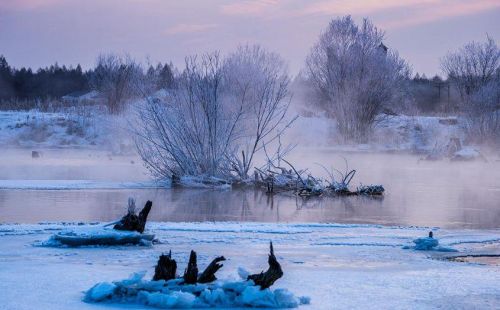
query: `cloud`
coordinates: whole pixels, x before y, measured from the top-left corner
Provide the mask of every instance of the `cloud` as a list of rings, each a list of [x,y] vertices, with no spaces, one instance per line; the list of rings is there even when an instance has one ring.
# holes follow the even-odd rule
[[[407,16],[403,18],[389,20],[381,23],[381,27],[389,29],[400,28],[418,25],[437,21],[448,18],[471,15],[485,11],[500,8],[500,1],[496,0],[477,0],[473,1],[457,1],[452,4],[446,1],[442,1],[436,5],[425,7],[415,11],[411,16]]]
[[[267,10],[272,8],[279,4],[280,0],[245,0],[247,1],[242,1],[230,4],[226,4],[221,6],[221,10],[222,14],[229,15],[258,15],[262,13]]]
[[[60,3],[63,1],[61,0],[0,0],[0,9],[5,10],[26,10],[37,9],[37,8],[49,6]]]
[[[244,1],[222,5],[221,10],[224,15],[241,15],[256,16],[266,19],[273,19],[278,18],[287,19],[300,17],[321,16],[335,16],[344,15],[367,16],[380,13],[391,13],[379,23],[385,28],[396,28],[422,24],[448,18],[476,14],[491,9],[500,8],[500,0],[362,0],[358,1],[348,0],[290,0],[286,1],[274,0],[255,0],[253,1]],[[405,14],[401,14],[404,10]]]
[[[396,8],[417,6],[433,4],[441,1],[439,0],[369,0],[359,1],[337,0],[335,1],[324,1],[314,2],[297,11],[297,14],[302,15],[311,15],[315,14],[324,15],[330,15],[334,14],[339,15],[350,14],[355,15],[373,13],[379,11]]]
[[[183,24],[178,24],[171,27],[166,30],[165,29],[165,34],[169,35],[173,35],[191,33],[195,33],[204,32],[206,31],[217,27],[217,24],[187,24],[181,23]]]

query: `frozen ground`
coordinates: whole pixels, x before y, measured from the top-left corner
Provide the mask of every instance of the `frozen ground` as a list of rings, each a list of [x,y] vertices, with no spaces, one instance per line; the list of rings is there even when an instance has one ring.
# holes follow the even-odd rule
[[[0,189],[5,190],[77,190],[100,189],[143,189],[165,187],[171,186],[169,182],[144,181],[140,182],[117,182],[94,180],[0,180]]]
[[[463,141],[464,133],[460,119],[452,117],[414,116],[399,115],[397,116],[386,116],[380,119],[374,127],[373,136],[368,144],[348,145],[344,145],[336,137],[335,121],[327,118],[317,117],[299,117],[294,123],[290,129],[286,132],[286,136],[294,138],[294,141],[300,141],[300,146],[330,147],[334,147],[339,150],[354,151],[379,151],[383,152],[392,151],[399,151],[420,153],[432,151],[436,146],[446,146],[449,142],[450,138],[458,138]],[[296,140],[298,136],[300,139]]]
[[[26,111],[0,111],[0,147],[41,148],[82,148],[103,149],[118,153],[129,153],[134,151],[133,143],[126,132],[127,122],[126,117],[119,117],[106,114],[96,106],[91,108],[77,107],[68,108],[59,112],[41,112],[36,110]]]
[[[116,153],[129,153],[134,151],[134,147],[127,130],[129,126],[125,117],[116,117],[104,113],[96,107],[86,109],[76,107],[65,112],[51,113],[32,111],[27,112],[11,111],[0,111],[0,146],[10,146],[36,148],[97,148],[110,150]],[[446,145],[452,137],[463,139],[464,135],[461,125],[460,120],[453,117],[446,118],[421,116],[410,116],[400,115],[381,118],[374,128],[374,134],[369,144],[351,145],[342,145],[336,137],[335,120],[319,117],[299,117],[285,134],[284,141],[295,143],[300,140],[300,146],[333,147],[340,150],[361,151],[398,151],[427,152],[438,146]]]
[[[401,249],[414,239],[426,235],[429,228],[407,227],[389,227],[370,225],[312,224],[204,223],[150,223],[147,230],[155,234],[161,243],[150,247],[127,247],[55,248],[32,246],[39,241],[47,240],[51,234],[64,229],[73,229],[75,224],[0,225],[0,309],[115,309],[121,307],[102,304],[87,304],[82,302],[83,292],[98,282],[126,279],[133,272],[147,270],[146,278],[151,277],[158,255],[172,249],[180,273],[184,269],[191,249],[198,251],[199,266],[203,269],[214,256],[224,255],[228,260],[218,274],[220,279],[237,279],[237,268],[241,266],[254,273],[267,268],[268,241],[273,240],[276,254],[286,274],[276,283],[275,288],[286,288],[296,294],[311,297],[311,305],[303,308],[311,309],[498,309],[500,305],[500,266],[453,262],[438,258],[451,253],[425,252]],[[441,245],[458,249],[458,254],[483,253],[499,253],[500,230],[446,230],[434,228],[434,233]],[[88,224],[80,224],[79,230]],[[141,309],[133,306],[126,309]]]

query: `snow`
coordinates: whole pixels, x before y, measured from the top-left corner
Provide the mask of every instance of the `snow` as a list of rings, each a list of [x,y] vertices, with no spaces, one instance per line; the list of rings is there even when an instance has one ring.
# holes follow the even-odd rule
[[[197,251],[199,268],[204,269],[214,257],[223,255],[228,259],[216,276],[226,283],[242,283],[238,274],[256,273],[267,268],[268,241],[273,241],[275,253],[283,268],[284,276],[271,288],[275,291],[285,289],[297,295],[310,296],[310,309],[436,309],[498,308],[500,301],[500,266],[454,262],[442,259],[448,255],[500,254],[500,230],[442,229],[435,227],[409,227],[353,224],[279,223],[206,222],[189,223],[152,222],[147,225],[146,232],[155,234],[160,243],[148,247],[132,247],[128,246],[63,248],[33,246],[60,231],[96,228],[101,224],[72,223],[0,224],[0,303],[2,309],[32,309],[34,304],[38,309],[97,309],[110,306],[83,302],[84,293],[98,283],[112,283],[140,270],[147,270],[144,279],[151,279],[159,255],[171,250],[180,272],[186,267],[190,249]],[[458,253],[404,250],[402,246],[412,246],[414,240],[426,235],[431,229],[440,246],[454,248]],[[113,287],[107,284],[96,291],[96,296],[105,296]],[[139,305],[126,305],[127,309],[144,309]],[[218,292],[211,295],[216,300]]]
[[[126,153],[134,150],[133,141],[125,128],[128,128],[126,117],[109,115],[98,106],[90,107],[75,107],[60,109],[56,112],[41,112],[37,110],[25,111],[0,111],[0,146],[27,148],[78,148],[103,149],[110,150],[114,153]]]
[[[337,139],[336,124],[335,120],[322,117],[299,117],[285,135],[290,138],[292,142],[299,141],[301,146],[326,147],[333,147],[336,149],[344,151],[356,151],[360,152],[375,151],[387,152],[390,151],[400,151],[420,153],[432,151],[436,146],[443,146],[447,145],[450,139],[455,137],[462,140],[465,136],[461,120],[454,117],[445,118],[430,116],[409,116],[403,115],[391,116],[381,115],[374,128],[373,132],[373,136],[368,144],[346,145]],[[455,121],[450,123],[450,119]]]
[[[158,188],[170,187],[170,182],[145,181],[137,182],[118,182],[95,180],[0,180],[0,189],[21,190],[67,190],[90,189],[135,189]]]
[[[473,160],[481,157],[481,153],[477,150],[471,147],[465,147],[460,150],[454,153],[452,157],[452,160]]]
[[[95,106],[95,110],[84,110],[80,111],[76,108],[65,111],[56,112],[22,111],[0,111],[0,146],[5,145],[29,148],[98,148],[111,150],[115,153],[129,153],[135,151],[134,144],[125,128],[129,127],[126,117],[118,117],[104,113]],[[447,145],[451,138],[458,138],[463,141],[465,134],[463,127],[463,120],[456,117],[416,116],[399,115],[395,116],[380,115],[373,130],[373,135],[368,144],[344,144],[338,136],[335,120],[324,117],[313,116],[309,117],[299,117],[285,133],[283,141],[294,144],[299,140],[301,146],[334,148],[341,151],[349,151],[366,152],[371,151],[386,152],[390,151],[428,153],[439,147]],[[200,186],[195,180],[183,180],[191,185]],[[164,92],[158,92],[155,97],[165,96]]]
[[[308,304],[311,300],[307,297],[295,297],[293,293],[285,289],[278,289],[274,290],[268,289],[262,290],[251,281],[242,280],[237,282],[217,280],[209,284],[181,285],[179,279],[167,281],[153,281],[143,280],[146,272],[139,272],[131,275],[128,279],[111,283],[103,282],[95,285],[85,293],[84,301],[89,302],[102,302],[128,304],[141,304],[159,308],[201,308],[214,307],[218,308],[243,307],[276,308],[295,308],[302,304]]]
[[[413,239],[414,246],[411,246],[407,245],[403,246],[403,249],[413,249],[419,251],[430,251],[451,252],[458,252],[456,249],[448,247],[439,246],[439,242],[436,238],[430,237],[424,237],[422,238],[418,238],[414,240]]]
[[[85,227],[87,226],[80,226],[58,232],[52,236],[47,241],[39,243],[42,246],[50,246],[54,247],[67,246],[75,247],[82,246],[90,246],[103,245],[103,246],[132,244],[135,245],[151,245],[154,235],[145,233],[143,234],[132,231],[125,231],[115,230],[111,227],[95,226]]]

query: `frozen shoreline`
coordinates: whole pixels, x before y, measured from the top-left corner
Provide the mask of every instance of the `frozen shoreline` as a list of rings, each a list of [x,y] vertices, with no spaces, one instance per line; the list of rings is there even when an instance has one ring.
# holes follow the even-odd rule
[[[118,182],[95,180],[0,180],[0,190],[73,190],[96,189],[151,189],[168,187],[171,185],[166,182],[145,181],[139,182]]]
[[[494,308],[500,304],[500,266],[452,262],[438,259],[439,253],[404,250],[400,248],[418,237],[425,236],[429,227],[400,227],[396,226],[304,223],[300,224],[276,224],[235,222],[167,223],[148,223],[148,232],[155,234],[161,243],[150,247],[109,247],[53,248],[33,246],[37,241],[47,240],[51,234],[64,229],[84,229],[97,226],[83,223],[7,224],[0,225],[0,241],[3,247],[0,257],[0,292],[4,309],[32,309],[35,304],[38,309],[90,309],[121,308],[117,306],[88,304],[81,301],[83,292],[98,282],[123,279],[133,272],[147,270],[146,278],[151,277],[158,255],[171,249],[181,271],[185,266],[189,251],[194,248],[199,254],[199,265],[204,266],[217,255],[224,255],[228,260],[220,272],[219,279],[236,279],[238,266],[257,272],[266,267],[268,241],[273,241],[278,259],[282,264],[285,274],[276,284],[276,288],[286,288],[296,294],[310,296],[312,304],[305,309],[394,308]],[[460,253],[499,253],[500,230],[453,230],[433,228],[441,245],[456,248]],[[143,309],[136,306],[131,309]]]

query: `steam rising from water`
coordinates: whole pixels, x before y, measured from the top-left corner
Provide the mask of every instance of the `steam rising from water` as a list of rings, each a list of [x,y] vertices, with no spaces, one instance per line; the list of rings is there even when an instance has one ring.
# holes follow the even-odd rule
[[[155,203],[150,217],[155,221],[254,221],[277,222],[336,222],[482,228],[500,228],[500,162],[493,160],[489,162],[418,162],[418,156],[408,155],[357,153],[339,153],[327,148],[297,148],[288,158],[299,168],[308,168],[315,175],[327,176],[318,163],[344,170],[344,161],[341,156],[348,158],[349,168],[356,169],[357,173],[351,185],[383,184],[387,192],[383,199],[372,199],[364,197],[328,198],[303,200],[292,195],[276,195],[272,198],[261,191],[223,191],[168,189],[150,190],[93,190],[45,191],[0,190],[0,222],[78,221],[110,221],[119,218],[126,210],[126,204],[128,196],[136,196],[138,206],[142,206],[148,198]],[[41,159],[32,159],[30,150],[3,150],[1,154],[0,179],[74,179],[132,181],[148,180],[148,176],[139,159],[133,156],[116,156],[103,152],[83,150],[63,151],[45,151]]]

